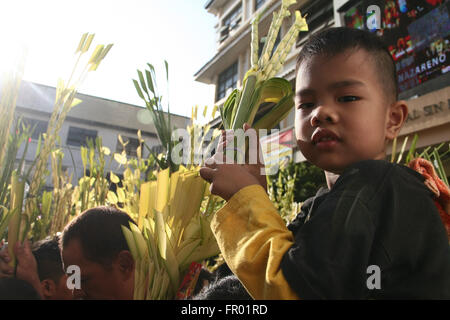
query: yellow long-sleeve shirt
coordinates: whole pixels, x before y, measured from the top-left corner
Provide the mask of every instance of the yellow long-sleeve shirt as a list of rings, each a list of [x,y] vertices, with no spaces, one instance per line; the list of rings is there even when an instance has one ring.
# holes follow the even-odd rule
[[[287,228],[262,187],[256,184],[242,189],[232,197],[225,207],[218,212],[213,219],[211,225],[227,264],[255,299],[368,299],[448,299],[450,295],[450,253],[446,231],[432,197],[421,176],[407,167],[379,160],[366,160],[354,164],[343,173],[329,192],[317,196],[304,209],[303,213],[309,212],[306,221]],[[373,281],[376,277],[378,282],[375,287]],[[374,265],[379,270],[373,273]]]
[[[292,290],[284,277],[280,266],[283,256],[293,244],[293,235],[288,229],[276,210],[265,191],[260,185],[252,185],[242,189],[234,195],[224,207],[217,212],[211,223],[212,230],[215,235],[224,258],[230,268],[237,276],[254,299],[298,299],[296,293]]]

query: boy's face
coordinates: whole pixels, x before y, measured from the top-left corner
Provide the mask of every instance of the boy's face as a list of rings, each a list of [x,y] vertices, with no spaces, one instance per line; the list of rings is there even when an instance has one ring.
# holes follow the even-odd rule
[[[347,51],[334,57],[316,56],[302,62],[297,73],[295,102],[296,110],[295,128],[297,143],[301,151],[308,161],[327,171],[339,174],[350,165],[360,160],[375,159],[384,159],[389,106],[372,57],[363,49]]]

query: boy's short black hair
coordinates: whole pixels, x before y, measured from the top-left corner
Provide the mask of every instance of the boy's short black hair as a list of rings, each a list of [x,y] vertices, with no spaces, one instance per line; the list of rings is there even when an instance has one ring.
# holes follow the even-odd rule
[[[323,30],[312,35],[303,46],[297,58],[296,71],[296,75],[302,62],[316,55],[320,55],[332,57],[351,49],[362,49],[369,53],[373,58],[379,79],[385,90],[385,96],[390,102],[397,101],[398,97],[398,87],[396,69],[393,59],[382,39],[374,33],[368,31],[357,29],[342,27],[336,27]]]
[[[208,269],[202,268],[199,274],[196,284],[192,293],[194,296],[200,293],[203,289],[205,285],[205,282],[207,282],[207,286],[208,285],[215,280],[214,276],[215,275],[207,270]]]
[[[127,243],[122,230],[121,226],[129,227],[130,222],[136,224],[130,216],[124,212],[113,207],[103,206],[99,206],[85,211],[66,226],[63,232],[60,244],[62,248],[66,247],[71,240],[78,239],[80,242],[84,257],[89,260],[103,265],[109,267],[119,252],[123,250],[129,250]]]
[[[38,273],[40,280],[51,279],[57,284],[64,273],[59,245],[59,236],[54,237],[48,237],[33,244],[32,248],[32,252],[35,258],[37,263]]]
[[[227,277],[227,276],[234,275],[233,273],[226,262],[223,262],[214,272],[216,280]]]
[[[232,275],[219,279],[211,284],[197,295],[193,297],[193,300],[253,300],[242,284],[239,280],[235,275]]]

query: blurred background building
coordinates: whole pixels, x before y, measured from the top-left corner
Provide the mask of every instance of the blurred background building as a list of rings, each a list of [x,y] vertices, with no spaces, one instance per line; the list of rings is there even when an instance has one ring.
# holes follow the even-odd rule
[[[141,130],[141,136],[149,148],[157,154],[163,149],[159,141],[156,129],[151,120],[150,112],[146,109],[138,106],[78,93],[75,97],[82,100],[80,104],[72,108],[62,126],[60,132],[58,145],[64,154],[63,163],[63,172],[66,168],[69,173],[74,173],[72,183],[76,184],[79,178],[83,176],[83,167],[81,159],[80,147],[87,146],[87,138],[95,141],[96,137],[101,137],[103,146],[109,148],[112,157],[113,153],[121,153],[124,149],[118,138],[119,134],[124,142],[128,141],[125,150],[128,157],[136,157],[136,149],[139,145],[137,131]],[[25,124],[35,128],[25,155],[25,170],[30,166],[35,157],[38,146],[39,136],[46,132],[48,124],[54,105],[56,88],[26,81],[22,81],[16,105],[16,117],[21,117]],[[190,118],[173,114],[171,120],[173,125],[178,128],[185,128],[190,122]],[[119,166],[116,162],[112,161],[111,170],[120,176],[124,168]],[[142,148],[143,157],[149,156],[149,150]],[[22,157],[24,146],[18,153],[18,158]],[[47,187],[51,186],[50,177],[47,182]],[[50,161],[47,167],[50,171]]]

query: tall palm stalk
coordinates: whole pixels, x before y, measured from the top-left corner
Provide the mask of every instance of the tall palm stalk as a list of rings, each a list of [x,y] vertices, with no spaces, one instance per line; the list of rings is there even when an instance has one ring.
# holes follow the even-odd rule
[[[61,80],[58,81],[54,108],[48,124],[47,132],[43,135],[42,144],[40,144],[40,150],[35,160],[35,167],[29,185],[28,193],[25,197],[25,207],[22,212],[22,205],[18,203],[23,190],[19,190],[22,186],[23,181],[14,181],[19,177],[13,176],[12,184],[18,187],[11,190],[17,190],[17,194],[12,194],[10,199],[16,199],[13,202],[13,209],[20,218],[20,223],[18,228],[14,226],[16,219],[11,219],[7,238],[22,242],[28,235],[33,226],[37,227],[40,224],[32,223],[38,219],[41,212],[39,206],[39,194],[45,182],[47,174],[46,169],[49,158],[55,148],[59,132],[66,117],[70,109],[82,101],[75,98],[76,91],[88,73],[97,69],[99,65],[111,48],[112,44],[105,47],[104,45],[98,45],[83,69],[78,79],[74,80],[73,76],[78,69],[78,65],[81,57],[88,51],[94,37],[94,33],[90,35],[86,33],[82,37],[77,48],[75,53],[78,54],[78,60],[67,83]]]
[[[172,150],[176,143],[171,138],[172,130],[174,129],[171,124],[171,116],[169,103],[167,98],[166,109],[168,110],[164,112],[162,95],[160,93],[158,89],[155,69],[152,64],[148,63],[148,69],[144,70],[145,74],[145,79],[142,71],[137,70],[139,81],[133,79],[132,81],[139,96],[144,102],[152,117],[153,123],[157,131],[158,137],[165,151],[165,155],[163,159],[159,159],[156,154],[154,155],[162,169],[170,168],[173,173],[178,169],[178,164],[175,163],[172,158]],[[166,80],[168,87],[169,79],[168,61],[164,61]]]
[[[306,20],[301,16],[300,11],[295,11],[295,21],[280,42],[276,50],[272,53],[281,25],[284,19],[290,16],[289,7],[296,3],[296,0],[283,0],[279,11],[274,12],[273,17],[260,58],[259,54],[259,41],[258,24],[264,12],[259,13],[252,22],[251,45],[251,67],[244,76],[242,90],[236,89],[228,96],[221,111],[222,122],[225,129],[242,129],[243,124],[247,123],[257,129],[271,129],[284,118],[288,115],[294,105],[292,88],[290,82],[285,79],[274,77],[283,65],[296,39],[299,32],[308,30]],[[255,123],[253,123],[259,107],[267,101],[274,104],[270,111]]]

